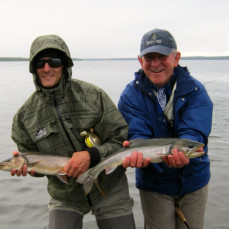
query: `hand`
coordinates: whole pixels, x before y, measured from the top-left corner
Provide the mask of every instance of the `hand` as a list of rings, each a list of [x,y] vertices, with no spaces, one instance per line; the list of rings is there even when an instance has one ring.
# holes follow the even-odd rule
[[[19,170],[15,169],[12,169],[11,171],[11,175],[13,176],[17,175],[18,176],[26,176],[27,174],[28,173],[33,176],[35,175],[35,171],[33,170],[32,170],[28,172],[28,169],[27,164],[23,164],[22,168],[18,169]],[[14,153],[13,151],[13,156],[15,157],[19,156],[19,152],[15,151]]]
[[[64,169],[69,177],[73,177],[76,178],[89,169],[90,163],[90,155],[88,151],[81,151],[73,153],[73,154],[71,158],[65,166]]]
[[[148,158],[144,159],[142,153],[140,152],[133,151],[131,155],[131,156],[126,157],[122,164],[124,168],[133,167],[131,168],[137,167],[135,168],[140,168],[147,167],[148,166],[150,162],[150,158]],[[130,146],[130,142],[128,141],[124,141],[123,143],[123,147],[127,147]]]
[[[189,164],[189,159],[185,156],[183,152],[179,152],[178,149],[173,149],[172,151],[172,155],[164,156],[162,156],[163,161],[171,168],[181,168],[186,165]]]

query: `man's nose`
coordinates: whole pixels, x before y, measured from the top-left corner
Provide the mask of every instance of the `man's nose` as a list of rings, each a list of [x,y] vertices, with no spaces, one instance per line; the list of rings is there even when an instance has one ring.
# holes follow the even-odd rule
[[[152,66],[156,66],[160,65],[161,61],[159,57],[154,57],[153,59],[152,57],[151,64]]]
[[[50,69],[50,67],[48,63],[46,62],[44,65],[43,70],[45,71],[49,71]]]

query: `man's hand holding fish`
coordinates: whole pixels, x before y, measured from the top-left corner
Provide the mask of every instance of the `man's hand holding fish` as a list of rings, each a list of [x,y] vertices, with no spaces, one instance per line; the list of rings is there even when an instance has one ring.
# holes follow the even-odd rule
[[[172,154],[167,156],[162,156],[163,161],[170,167],[173,168],[181,168],[186,165],[189,164],[189,159],[185,156],[183,152],[179,152],[178,149],[174,148],[172,151]],[[143,156],[141,152],[132,151],[134,152],[124,160],[122,164],[124,168],[133,167],[139,168],[143,168],[148,166],[150,162],[150,158],[143,158]],[[130,146],[130,142],[128,141],[124,141],[123,143],[123,147],[125,148]],[[201,152],[204,150],[202,149],[198,151]]]
[[[90,155],[88,151],[80,151],[73,153],[73,154],[68,163],[65,165],[64,169],[67,173],[68,178],[69,177],[73,177],[75,178],[77,177],[88,170],[90,165]]]
[[[150,162],[150,158],[145,158],[144,160],[143,155],[141,152],[133,151],[134,152],[130,155],[132,156],[127,156],[125,160],[124,160],[122,164],[124,168],[132,167],[133,169],[134,167],[141,168],[146,167],[148,166]],[[128,141],[124,141],[123,143],[123,147],[125,148],[130,146],[130,142]]]
[[[28,167],[27,169],[27,164],[23,164],[22,168],[17,170],[18,169],[13,169],[11,170],[11,174],[12,176],[16,175],[19,176],[23,175],[21,176],[26,176],[27,174],[28,173],[32,176],[36,175],[35,174],[35,170],[32,170],[28,172]],[[19,155],[19,152],[15,151],[14,153],[13,151],[13,156],[16,157]]]

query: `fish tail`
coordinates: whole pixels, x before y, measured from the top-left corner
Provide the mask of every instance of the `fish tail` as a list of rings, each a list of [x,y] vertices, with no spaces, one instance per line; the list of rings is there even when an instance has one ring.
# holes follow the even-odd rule
[[[91,190],[93,185],[95,181],[93,178],[94,177],[88,176],[86,180],[84,181],[83,186],[84,191],[87,196]]]
[[[90,169],[88,170],[79,176],[76,180],[77,183],[84,184],[86,179],[87,179],[89,175]]]
[[[81,184],[83,184],[83,188],[86,195],[90,192],[95,181],[94,178],[89,174],[91,173],[89,173],[91,169],[89,169],[77,178],[76,181],[77,182]]]
[[[100,186],[97,179],[96,181],[95,179],[95,183],[98,189],[104,198],[105,196],[106,198],[106,194],[105,193]]]
[[[103,191],[99,184],[97,178],[96,181],[93,177],[89,175],[84,181],[83,186],[84,191],[86,195],[88,195],[92,188],[94,183],[95,183],[96,186],[104,198],[105,196],[106,198],[106,195]]]

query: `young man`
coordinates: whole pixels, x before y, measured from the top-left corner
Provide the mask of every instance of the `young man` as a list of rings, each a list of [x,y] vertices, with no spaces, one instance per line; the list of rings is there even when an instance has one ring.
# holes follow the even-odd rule
[[[207,200],[208,184],[210,177],[210,162],[207,153],[207,149],[208,137],[211,130],[213,105],[203,85],[197,80],[190,75],[186,67],[181,67],[179,64],[180,57],[175,40],[171,33],[162,29],[153,29],[144,35],[141,42],[140,54],[138,58],[142,68],[135,75],[135,80],[128,84],[120,97],[119,108],[125,119],[129,125],[129,139],[145,138],[143,139],[174,137],[190,139],[196,141],[201,142],[205,144],[204,150],[207,154],[198,158],[187,160],[182,152],[174,150],[173,155],[164,158],[164,162],[159,164],[149,164],[149,159],[143,159],[141,153],[134,152],[131,157],[127,158],[122,165],[126,168],[129,166],[136,167],[136,185],[139,190],[145,222],[145,229],[179,229],[186,228],[182,221],[175,215],[175,207],[178,207],[184,214],[191,228],[199,229],[203,228],[205,206]]]
[[[99,177],[99,184],[104,193],[106,193],[105,199],[95,185],[87,197],[81,185],[77,183],[75,178],[90,168],[94,166],[102,159],[113,153],[122,147],[122,142],[127,138],[128,126],[119,111],[105,92],[99,88],[91,84],[71,78],[73,64],[68,47],[61,37],[54,35],[39,36],[32,44],[30,52],[30,62],[29,69],[32,74],[36,90],[28,99],[15,115],[12,128],[12,139],[16,142],[19,152],[39,152],[43,154],[59,155],[71,157],[65,168],[67,175],[71,178],[69,184],[64,183],[54,176],[48,176],[48,191],[51,197],[49,205],[49,229],[81,229],[83,216],[91,210],[96,217],[98,227],[102,229],[123,229],[134,229],[135,225],[132,212],[133,202],[129,195],[128,186],[124,168],[120,167],[111,174],[106,176],[103,172]],[[79,134],[88,130],[93,129],[103,143],[90,148],[86,146],[84,137]],[[27,166],[25,165],[19,170],[12,170],[12,175],[24,176],[27,175]],[[31,175],[39,176],[35,171],[31,171]]]

